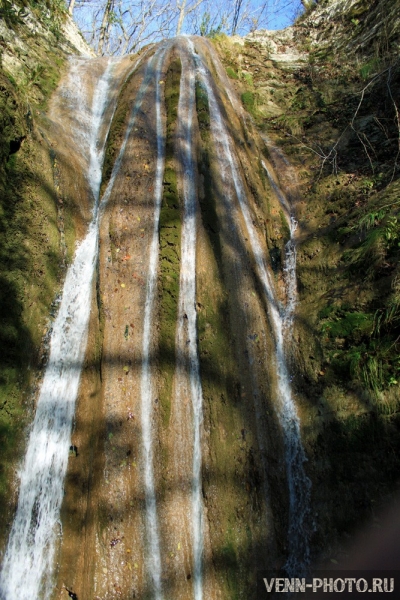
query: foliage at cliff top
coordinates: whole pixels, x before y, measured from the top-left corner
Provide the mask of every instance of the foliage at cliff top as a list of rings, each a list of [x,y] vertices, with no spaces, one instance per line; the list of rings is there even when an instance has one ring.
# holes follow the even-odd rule
[[[55,18],[59,18],[66,14],[66,6],[64,0],[46,0],[42,1],[36,0],[0,0],[0,17],[4,19],[9,26],[15,25],[22,21],[20,20],[27,15],[26,9],[29,9],[38,17],[42,16]]]

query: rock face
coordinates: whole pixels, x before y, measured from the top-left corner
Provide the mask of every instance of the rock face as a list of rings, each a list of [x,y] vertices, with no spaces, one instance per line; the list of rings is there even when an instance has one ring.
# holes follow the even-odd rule
[[[7,262],[2,274],[8,293],[0,306],[3,323],[2,412],[5,445],[2,495],[9,502],[1,527],[5,549],[18,491],[5,489],[16,457],[24,452],[21,432],[33,417],[31,385],[39,391],[53,333],[44,320],[54,296],[53,315],[57,312],[64,273],[73,260],[76,240],[84,240],[93,217],[93,157],[105,143],[98,226],[85,354],[70,442],[62,449],[68,462],[61,510],[62,537],[48,536],[56,555],[54,572],[43,573],[52,591],[37,596],[62,598],[73,592],[79,598],[254,598],[259,570],[285,568],[295,576],[311,561],[347,563],[344,544],[366,518],[380,519],[378,510],[397,490],[399,410],[397,343],[399,335],[398,119],[399,67],[393,57],[399,45],[394,3],[353,1],[323,2],[284,32],[257,32],[245,38],[172,40],[120,61],[74,59],[72,64],[82,97],[77,111],[67,70],[44,115],[41,104],[49,91],[40,77],[24,84],[29,59],[4,60],[29,93],[31,107],[23,105],[19,88],[3,75],[2,188],[5,192],[1,225],[14,236],[0,239]],[[100,113],[94,102],[108,68],[111,75],[108,99]],[[91,146],[88,140],[94,127],[99,141]],[[57,73],[56,58],[49,56],[49,67]],[[2,590],[12,589],[2,573]],[[36,507],[44,501],[38,489]]]
[[[60,195],[70,194],[73,176],[82,201],[82,247],[86,247],[85,221],[98,228],[99,247],[93,286],[86,358],[70,366],[73,371],[83,369],[71,442],[53,447],[54,459],[41,460],[37,449],[38,475],[26,486],[21,485],[20,498],[35,498],[31,506],[21,499],[5,558],[1,586],[7,596],[30,594],[52,586],[47,555],[58,554],[59,591],[64,583],[81,597],[110,596],[117,590],[125,596],[162,595],[167,588],[174,597],[227,597],[247,593],[248,579],[237,575],[249,571],[256,593],[256,571],[287,560],[302,569],[307,561],[309,481],[302,468],[305,458],[283,350],[285,308],[284,246],[290,234],[290,203],[273,189],[264,174],[274,172],[264,152],[265,144],[245,115],[209,42],[180,39],[151,48],[132,61],[75,60],[50,102],[48,133],[60,171]],[[72,426],[68,418],[59,416],[64,403],[76,400],[62,392],[62,378],[69,377],[68,357],[54,358],[54,349],[69,343],[57,340],[77,331],[77,314],[63,305],[69,293],[65,287],[59,315],[66,314],[65,323],[55,323],[47,371],[60,368],[60,397],[39,393],[37,415],[50,409],[47,427],[49,439]],[[34,520],[31,511],[50,513],[48,496],[60,494],[62,453],[69,459],[61,516],[64,531],[60,548],[51,533],[58,519],[57,510],[42,538],[43,519]],[[100,211],[91,217],[88,208],[97,194],[91,182],[96,166],[93,158],[107,133],[105,122],[115,113],[107,138]],[[97,99],[107,70],[113,73],[103,108]],[[265,260],[270,250],[282,251],[274,273]],[[27,447],[29,457],[38,445],[35,424]],[[50,492],[39,481],[48,481],[47,465],[52,464],[53,486]],[[74,258],[64,286],[78,285],[69,274],[78,259]],[[45,558],[38,551],[39,539],[46,539]],[[287,527],[294,532],[287,544]],[[22,481],[30,477],[24,466]]]
[[[398,47],[400,28],[398,21],[398,8],[395,2],[390,1],[386,3],[376,0],[368,4],[363,0],[336,1],[322,2],[301,22],[307,27],[312,27],[311,39],[322,48],[333,44],[337,50],[353,53],[368,52],[370,47],[376,45],[385,45],[393,51]]]
[[[279,68],[283,70],[285,66],[290,70],[297,70],[308,60],[308,53],[304,51],[302,52],[300,47],[296,44],[295,35],[295,28],[289,27],[280,31],[273,31],[261,30],[255,31],[241,40],[243,44],[252,44],[262,47],[264,50],[266,58]]]
[[[209,598],[243,595],[248,584],[237,573],[250,571],[255,591],[257,569],[289,558],[285,546],[291,510],[285,463],[286,434],[282,430],[275,368],[274,325],[268,321],[268,302],[262,278],[268,276],[264,264],[257,265],[260,256],[268,256],[268,244],[283,245],[288,236],[287,212],[268,184],[260,161],[265,143],[255,132],[233,94],[226,97],[226,77],[207,43],[201,40],[180,41],[161,46],[145,54],[121,89],[107,144],[103,199],[109,198],[102,212],[98,271],[89,332],[89,345],[79,395],[72,445],[79,449],[77,457],[70,458],[62,515],[63,541],[59,556],[59,580],[84,597],[110,597],[116,589],[124,596],[168,593],[174,597],[190,597],[192,593]],[[269,293],[284,297],[282,266]],[[207,74],[212,67],[221,73],[223,83]],[[202,57],[202,69],[195,67],[194,56]],[[227,123],[238,133],[232,138]],[[298,449],[300,470],[304,458]],[[303,514],[297,524],[304,527]],[[255,173],[252,164],[261,165]]]
[[[70,16],[66,13],[59,17],[50,15],[50,11],[45,12],[41,18],[28,7],[22,9],[22,14],[15,9],[15,13],[11,20],[13,27],[4,18],[0,23],[0,35],[2,42],[1,60],[3,69],[11,75],[18,85],[32,87],[38,84],[38,78],[49,79],[49,72],[45,73],[46,69],[54,70],[52,56],[55,51],[60,62],[65,55],[78,54],[89,57],[96,55],[87,44]],[[52,27],[49,27],[49,19],[52,19]]]
[[[388,230],[392,222],[398,236],[398,209],[395,198],[398,192],[398,115],[399,71],[397,59],[399,39],[397,2],[361,2],[323,2],[296,22],[286,39],[292,40],[289,55],[307,55],[306,62],[269,62],[268,39],[280,39],[282,33],[262,32],[248,38],[239,46],[222,40],[218,42],[228,74],[259,125],[286,154],[297,174],[301,192],[298,204],[299,235],[297,256],[299,300],[295,325],[296,348],[293,359],[296,366],[295,387],[299,396],[304,427],[303,438],[308,452],[311,479],[315,482],[313,497],[316,518],[315,549],[320,548],[322,558],[345,561],[334,542],[344,536],[353,536],[358,520],[380,512],[376,507],[393,496],[396,489],[396,461],[387,460],[388,447],[398,447],[398,414],[399,398],[396,356],[398,329],[394,319],[389,327],[388,314],[398,315],[398,253],[396,244]],[[385,133],[379,126],[383,121],[389,126]]]
[[[82,224],[82,214],[88,207],[67,183],[69,168],[63,168],[55,153],[56,140],[51,146],[48,134],[49,121],[44,113],[49,96],[57,85],[68,56],[77,53],[79,47],[87,54],[91,53],[71,22],[60,13],[54,12],[50,23],[48,10],[43,5],[26,8],[5,2],[0,23],[1,48],[0,91],[0,172],[1,236],[0,245],[2,258],[0,272],[1,286],[0,311],[1,315],[0,390],[1,399],[0,424],[2,451],[0,474],[0,493],[4,507],[1,518],[1,539],[14,508],[11,482],[22,445],[24,427],[32,418],[33,397],[48,350],[48,344],[53,320],[58,308],[58,294],[66,265],[74,251],[74,242]],[[63,23],[69,33],[63,34]]]

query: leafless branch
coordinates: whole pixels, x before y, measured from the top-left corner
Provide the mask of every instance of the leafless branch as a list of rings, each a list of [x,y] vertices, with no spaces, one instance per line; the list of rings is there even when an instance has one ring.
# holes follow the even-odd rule
[[[394,107],[398,133],[398,148],[397,153],[394,164],[393,171],[390,183],[393,181],[397,167],[397,162],[400,155],[400,120],[399,111],[396,103],[393,97],[392,92],[390,85],[391,75],[391,67],[389,67],[388,72],[387,82],[386,82],[390,97]]]

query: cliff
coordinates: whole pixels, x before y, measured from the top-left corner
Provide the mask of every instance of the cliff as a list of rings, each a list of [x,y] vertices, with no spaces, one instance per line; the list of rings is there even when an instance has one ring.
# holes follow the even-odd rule
[[[82,52],[88,56],[93,54],[66,13],[51,6],[33,4],[4,2],[1,8],[0,31],[0,217],[1,223],[0,312],[1,316],[0,339],[0,386],[1,406],[0,429],[2,452],[0,475],[0,493],[4,510],[1,517],[1,537],[14,509],[15,491],[13,487],[14,471],[23,451],[23,442],[27,425],[32,419],[33,395],[41,369],[46,360],[51,318],[55,313],[65,266],[74,251],[75,227],[73,223],[79,220],[79,212],[70,199],[60,195],[60,168],[47,133],[48,123],[45,114],[48,100],[58,83],[60,76],[67,68],[68,57]]]
[[[399,307],[398,267],[399,119],[398,105],[400,78],[398,58],[399,34],[398,6],[396,2],[358,2],[320,2],[299,19],[294,26],[281,32],[256,32],[243,40],[219,40],[219,44],[228,72],[259,126],[288,157],[296,175],[299,186],[295,200],[296,212],[299,223],[297,265],[299,301],[295,323],[296,342],[293,352],[295,386],[300,398],[304,440],[309,458],[309,473],[315,485],[313,492],[316,528],[314,542],[326,560],[333,559],[345,564],[335,553],[335,540],[350,538],[361,523],[379,515],[379,506],[396,496],[399,413],[398,363]]]
[[[188,64],[200,65],[179,40],[171,45],[155,80],[149,76],[163,47],[150,47],[115,66],[107,118],[112,126],[98,130],[106,143],[101,192],[111,195],[101,221],[87,347],[71,440],[76,456],[70,456],[61,515],[63,537],[57,548],[58,598],[66,594],[63,584],[79,591],[79,598],[136,593],[145,598],[151,586],[163,585],[175,597],[187,598],[199,574],[191,539],[194,466],[192,393],[187,373],[200,371],[203,396],[201,430],[202,464],[197,492],[204,509],[204,597],[252,598],[257,570],[309,561],[347,565],[347,544],[361,525],[380,518],[380,508],[395,499],[398,487],[400,368],[398,357],[400,314],[398,194],[400,149],[399,95],[400,85],[398,6],[396,0],[325,0],[305,13],[292,27],[280,32],[257,31],[245,38],[216,36],[210,46],[200,39],[194,41],[204,67],[190,84]],[[1,118],[0,311],[0,434],[3,446],[0,491],[6,507],[0,522],[3,549],[10,527],[18,492],[14,473],[26,449],[26,431],[32,421],[48,356],[48,348],[65,274],[73,259],[76,240],[83,240],[92,217],[85,137],[79,148],[71,135],[84,125],[84,110],[68,110],[67,59],[70,54],[89,53],[63,12],[50,27],[49,13],[21,6],[21,13],[13,9],[2,22]],[[196,272],[196,303],[181,304],[188,215],[184,200],[189,166],[198,215],[195,258],[187,272]],[[159,583],[145,574],[149,495],[157,499],[164,571]],[[143,394],[151,388],[151,428],[154,434],[154,490],[143,484]],[[160,122],[165,126],[165,156],[157,237],[153,230],[152,200],[159,175]],[[194,85],[192,159],[186,164],[181,102],[189,104],[189,85]],[[107,62],[97,58],[79,81],[87,92],[86,111]],[[296,408],[287,434],[279,395],[284,377]],[[151,287],[155,289],[153,328],[146,346],[144,316]],[[148,265],[152,236],[157,239],[159,268],[155,280]],[[293,252],[297,255],[297,297],[289,277]],[[152,365],[152,386],[143,383],[143,363]],[[280,353],[280,330],[275,321],[283,315],[285,351]],[[224,126],[233,149],[229,166]]]

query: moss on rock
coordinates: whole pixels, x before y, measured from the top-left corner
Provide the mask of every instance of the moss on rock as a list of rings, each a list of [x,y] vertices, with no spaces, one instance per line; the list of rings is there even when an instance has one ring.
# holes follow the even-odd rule
[[[167,119],[166,130],[166,159],[163,180],[163,193],[160,217],[160,242],[159,259],[160,263],[159,290],[159,320],[160,324],[159,341],[160,345],[159,362],[163,377],[160,399],[163,423],[166,428],[169,422],[171,407],[172,386],[175,369],[175,337],[179,295],[180,263],[181,211],[181,202],[178,191],[176,169],[174,154],[174,145],[179,97],[179,90],[181,74],[181,63],[179,59],[175,59],[170,63],[165,80],[165,99]]]

